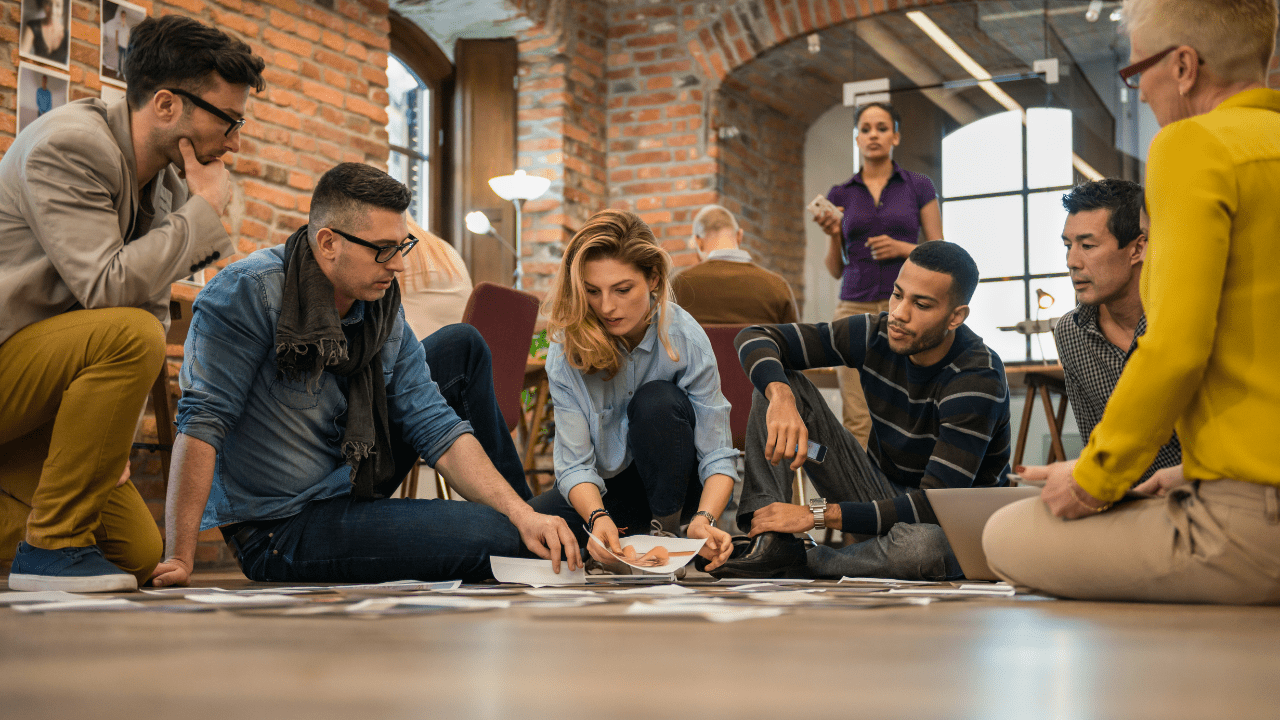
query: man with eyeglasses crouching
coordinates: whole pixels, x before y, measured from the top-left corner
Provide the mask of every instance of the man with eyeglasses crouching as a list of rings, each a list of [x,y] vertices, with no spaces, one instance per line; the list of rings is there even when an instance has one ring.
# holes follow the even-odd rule
[[[507,431],[494,399],[488,348],[470,325],[447,326],[420,344],[405,321],[396,280],[416,242],[405,223],[410,191],[382,171],[359,163],[343,163],[324,174],[314,190],[308,220],[284,245],[261,250],[219,272],[196,300],[180,378],[182,390],[166,510],[167,559],[155,570],[155,585],[183,584],[190,578],[199,530],[219,527],[246,575],[257,581],[344,582],[488,578],[490,555],[519,555],[524,548],[558,566],[564,554],[572,571],[581,562],[577,543],[563,519],[535,513],[526,502],[531,494],[522,474],[503,477],[491,457],[509,451],[492,441]],[[440,472],[469,502],[389,498],[419,457]]]
[[[0,162],[0,457],[0,568],[10,561],[9,589],[27,591],[106,592],[132,590],[147,580],[162,557],[161,537],[152,515],[129,477],[128,462],[137,421],[164,362],[171,284],[236,251],[221,219],[231,198],[231,180],[220,156],[238,151],[249,91],[264,89],[264,61],[243,42],[190,18],[171,15],[144,20],[132,33],[131,51],[123,66],[129,85],[125,99],[109,104],[95,98],[77,100],[44,115],[19,132]]]

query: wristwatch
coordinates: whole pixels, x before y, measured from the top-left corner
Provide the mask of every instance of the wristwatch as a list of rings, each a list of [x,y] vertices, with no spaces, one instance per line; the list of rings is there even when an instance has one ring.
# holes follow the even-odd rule
[[[811,498],[807,501],[814,518],[814,529],[826,529],[825,518],[825,514],[828,504],[825,498]]]

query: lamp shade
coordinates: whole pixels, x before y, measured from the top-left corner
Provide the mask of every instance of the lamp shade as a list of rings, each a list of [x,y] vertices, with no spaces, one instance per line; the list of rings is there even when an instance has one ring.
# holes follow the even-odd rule
[[[539,197],[546,192],[550,185],[550,179],[528,175],[522,170],[517,170],[514,174],[492,178],[488,181],[490,186],[497,195],[505,200],[527,200]]]
[[[469,231],[476,234],[484,235],[489,233],[492,229],[491,223],[485,214],[480,211],[474,211],[465,215],[465,222]]]

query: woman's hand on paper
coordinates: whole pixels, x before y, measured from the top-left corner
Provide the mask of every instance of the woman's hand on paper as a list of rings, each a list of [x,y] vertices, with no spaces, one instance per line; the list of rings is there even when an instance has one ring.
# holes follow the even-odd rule
[[[691,539],[707,539],[698,554],[710,561],[705,570],[712,570],[719,567],[728,559],[733,547],[732,540],[728,533],[714,526],[703,516],[695,516],[686,530],[686,536]]]

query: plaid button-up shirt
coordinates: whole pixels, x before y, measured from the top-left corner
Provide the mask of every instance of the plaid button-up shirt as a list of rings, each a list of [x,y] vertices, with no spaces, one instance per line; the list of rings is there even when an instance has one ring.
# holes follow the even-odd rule
[[[1114,390],[1128,359],[1137,346],[1137,339],[1147,331],[1145,314],[1139,321],[1129,351],[1123,351],[1108,340],[1099,327],[1097,306],[1078,305],[1060,319],[1054,330],[1054,337],[1064,370],[1066,390],[1082,439],[1087,442],[1094,427],[1100,422],[1108,400]],[[1141,477],[1140,482],[1150,477],[1156,470],[1177,465],[1181,462],[1181,451],[1178,439],[1175,433],[1160,449],[1154,461]]]

